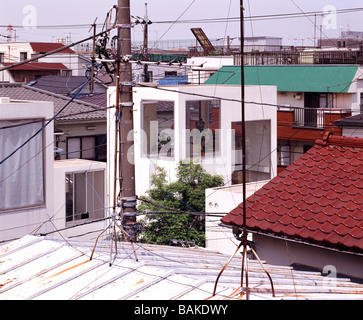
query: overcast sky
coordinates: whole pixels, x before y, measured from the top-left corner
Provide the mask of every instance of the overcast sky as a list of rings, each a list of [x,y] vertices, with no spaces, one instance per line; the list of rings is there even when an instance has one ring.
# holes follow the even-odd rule
[[[97,23],[103,23],[108,9],[118,2],[115,0],[0,0],[0,34],[6,34],[6,27],[9,23],[16,27],[17,41],[54,41],[58,38],[70,36],[73,42],[82,39],[90,35],[87,27],[60,29],[53,28],[48,29],[43,26],[92,24],[97,16]],[[164,21],[186,20],[191,19],[197,20],[201,19],[234,18],[239,17],[239,0],[130,0],[132,15],[144,16],[146,1],[148,5],[149,20],[157,22]],[[270,36],[283,37],[283,44],[313,45],[314,29],[315,18],[303,16],[298,18],[288,19],[252,21],[245,20],[246,36]],[[344,1],[332,0],[328,1],[324,0],[244,0],[245,12],[246,17],[251,16],[322,11],[330,8],[343,9],[363,7],[362,0],[354,0]],[[228,36],[234,37],[239,36],[239,22],[228,22],[224,21],[219,23],[195,23],[191,24],[183,23],[155,23],[150,26],[150,40],[169,39],[194,39],[190,27],[202,27],[210,39],[221,38]],[[363,10],[352,13],[346,13],[333,16],[317,17],[317,26],[323,22],[328,24],[328,29],[323,30],[323,37],[337,37],[341,30],[363,31]],[[136,26],[132,33],[134,40],[141,40],[142,30],[141,26]],[[22,27],[34,22],[38,28],[27,30]],[[6,42],[5,38],[0,37],[0,42]],[[319,31],[316,36],[320,36]]]

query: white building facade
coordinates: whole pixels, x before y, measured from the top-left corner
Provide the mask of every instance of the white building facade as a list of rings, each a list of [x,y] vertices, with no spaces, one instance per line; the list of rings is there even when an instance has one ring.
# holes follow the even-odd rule
[[[165,168],[170,182],[176,180],[176,169],[180,161],[195,161],[201,164],[209,173],[221,175],[226,185],[237,183],[241,177],[241,91],[240,86],[223,87],[219,86],[163,86],[158,88],[152,87],[135,87],[133,96],[134,106],[134,131],[129,133],[128,139],[134,140],[134,148],[130,152],[130,161],[134,161],[135,169],[136,194],[142,196],[150,187],[150,178],[156,171],[157,166]],[[247,86],[246,93],[245,115],[247,136],[247,155],[248,181],[268,180],[276,175],[277,158],[276,153],[276,108],[265,105],[266,103],[276,105],[276,87],[270,86]],[[114,132],[115,110],[110,108],[108,118],[108,159],[114,159]],[[115,104],[115,88],[109,88],[109,107]],[[114,173],[113,161],[108,161],[108,173]],[[113,195],[111,178],[108,194]]]
[[[1,130],[0,139],[0,227],[0,241],[5,241],[26,235],[41,226],[44,221],[48,220],[54,209],[53,192],[53,122],[46,126],[46,119],[50,119],[54,114],[52,102],[16,101],[2,97],[0,101],[0,126]],[[49,225],[41,228],[42,232],[46,232]]]

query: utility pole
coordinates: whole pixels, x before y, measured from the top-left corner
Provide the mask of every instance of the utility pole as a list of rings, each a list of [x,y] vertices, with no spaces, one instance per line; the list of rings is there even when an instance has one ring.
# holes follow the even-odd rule
[[[240,0],[240,23],[241,45],[241,115],[242,119],[241,123],[242,135],[242,196],[243,204],[242,202],[243,219],[242,242],[243,247],[242,266],[241,283],[241,287],[243,287],[243,280],[244,278],[243,273],[246,266],[247,260],[247,250],[248,242],[247,238],[246,217],[246,141],[245,118],[245,87],[244,64],[244,7],[243,0]],[[249,298],[248,287],[248,279],[247,268],[246,271],[245,277],[246,283],[245,287],[247,300]]]
[[[148,27],[151,22],[148,18],[147,3],[145,3],[145,14],[143,23],[144,25],[144,33],[143,52],[143,60],[147,61],[149,60],[148,49]],[[144,82],[150,82],[150,78],[148,72],[148,65],[146,64],[144,64]]]
[[[95,50],[96,32],[96,24],[97,18],[96,18],[92,26],[93,30],[93,41],[92,58],[91,57],[92,65],[91,75],[90,88],[90,93],[91,97],[93,95],[94,87],[94,76],[95,58]]]
[[[136,202],[135,179],[135,174],[134,161],[129,161],[128,156],[128,152],[133,148],[133,141],[128,141],[127,136],[133,129],[133,105],[132,82],[132,68],[130,62],[121,61],[121,58],[131,56],[131,28],[130,5],[130,0],[118,0],[118,11],[117,15],[118,25],[118,37],[117,60],[119,67],[117,76],[118,88],[117,86],[119,115],[118,119],[119,131],[119,178],[120,190],[121,212],[122,226],[124,230],[129,235],[129,239],[124,239],[134,242],[136,241]]]

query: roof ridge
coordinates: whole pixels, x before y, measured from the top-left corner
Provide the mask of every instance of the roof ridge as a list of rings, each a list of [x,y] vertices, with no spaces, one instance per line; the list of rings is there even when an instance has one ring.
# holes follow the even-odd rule
[[[329,146],[337,146],[351,148],[358,148],[363,149],[363,138],[355,137],[339,136],[333,135],[330,131],[326,132],[323,138],[321,139],[316,140],[316,145],[319,145],[324,147]]]

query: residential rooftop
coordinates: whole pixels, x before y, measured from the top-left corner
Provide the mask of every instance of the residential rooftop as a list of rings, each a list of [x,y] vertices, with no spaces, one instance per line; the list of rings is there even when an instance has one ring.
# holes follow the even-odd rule
[[[90,257],[95,243],[73,240],[64,241],[38,236],[27,236],[0,246],[0,299],[23,300],[72,300],[76,299],[89,300],[145,300],[149,299],[158,300],[227,300],[246,299],[245,290],[240,288],[241,266],[241,256],[235,256],[219,279],[215,297],[213,294],[216,278],[230,256],[215,251],[197,248],[170,247],[135,243],[135,253],[130,243],[119,242],[117,246],[117,255],[110,255],[111,242],[103,240],[97,244],[92,261]],[[257,260],[248,260],[249,296],[250,300],[291,299],[363,299],[363,285],[352,283],[347,279],[337,278],[333,284],[317,272],[295,271],[291,267],[269,265],[263,262],[264,267],[268,270],[272,278],[276,297],[272,297],[272,288],[268,277]]]
[[[61,114],[57,116],[57,120],[67,121],[80,120],[93,120],[100,119],[104,120],[107,118],[106,109],[100,109],[99,105],[89,103],[78,100],[73,100],[71,103],[71,98],[60,95],[40,89],[35,88],[22,83],[12,83],[8,84],[2,84],[0,87],[0,97],[8,97],[14,100],[49,101],[54,103],[54,111],[56,115],[68,102],[69,104],[65,110]]]
[[[277,86],[277,91],[282,92],[298,92],[343,93],[348,93],[351,85],[354,81],[359,67],[358,65],[291,65],[285,66],[278,65],[276,66],[245,66],[245,85],[273,85]],[[223,66],[220,70],[212,75],[204,84],[215,85],[241,85],[241,66]]]
[[[317,140],[315,146],[277,176],[246,200],[247,210],[247,228],[251,230],[282,237],[297,239],[311,243],[346,251],[363,254],[363,139],[334,136],[327,133],[323,139]],[[221,219],[224,224],[234,226],[243,226],[242,203]]]
[[[363,127],[363,115],[362,113],[357,115],[345,118],[335,121],[335,124],[339,126],[346,127]]]

